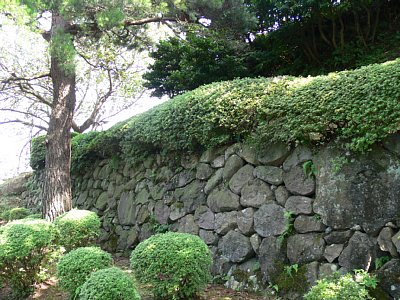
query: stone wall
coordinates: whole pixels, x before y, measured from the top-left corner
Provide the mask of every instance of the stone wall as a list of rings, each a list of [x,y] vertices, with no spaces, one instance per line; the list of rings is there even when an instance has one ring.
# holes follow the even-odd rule
[[[225,148],[209,150],[199,155],[186,155],[177,162],[176,158],[157,155],[136,166],[116,160],[99,161],[84,176],[74,177],[74,206],[96,211],[102,218],[102,230],[101,241],[106,249],[113,251],[126,252],[138,243],[158,231],[169,230],[197,234],[208,244],[214,256],[213,275],[232,275],[228,283],[235,288],[239,284],[257,284],[256,279],[266,284],[276,281],[285,266],[297,264],[302,267],[304,277],[311,285],[318,278],[336,271],[345,272],[355,269],[374,270],[377,257],[388,256],[391,260],[378,270],[382,288],[395,297],[400,298],[400,261],[397,257],[400,250],[400,136],[393,136],[382,146],[377,146],[367,155],[355,157],[335,145],[330,145],[314,153],[303,145],[289,151],[284,145],[269,146],[257,153],[249,146],[237,144]],[[239,272],[247,274],[246,280],[234,278]]]

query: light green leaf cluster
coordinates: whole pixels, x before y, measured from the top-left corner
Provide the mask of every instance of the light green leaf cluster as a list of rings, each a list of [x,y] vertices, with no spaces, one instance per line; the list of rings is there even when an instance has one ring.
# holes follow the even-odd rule
[[[60,216],[55,219],[54,223],[56,227],[59,231],[61,237],[60,244],[62,246],[68,251],[78,247],[93,245],[100,232],[100,227],[101,223],[99,218],[95,212],[84,210],[73,209],[68,212]]]
[[[134,249],[131,255],[131,266],[134,272],[136,279],[142,284],[149,284],[152,292],[156,298],[167,299],[194,299],[199,292],[204,289],[211,278],[210,271],[212,260],[210,252],[207,246],[198,236],[182,233],[169,232],[162,234],[157,234],[142,242]]]
[[[67,292],[73,297],[77,294],[79,294],[80,288],[88,278],[92,272],[110,267],[112,266],[113,261],[111,255],[97,247],[82,247],[71,251],[62,257],[57,265],[57,277],[59,280],[59,284],[62,289]]]
[[[66,74],[70,75],[74,74],[75,70],[75,59],[76,51],[73,42],[73,38],[71,35],[60,30],[58,30],[51,40],[50,49],[51,57],[57,59],[61,67]]]
[[[368,293],[368,288],[375,288],[377,283],[375,277],[370,275],[364,271],[357,270],[356,275],[348,274],[343,275],[335,274],[331,277],[318,280],[316,284],[304,297],[305,300],[339,300],[343,299],[360,300],[375,299]]]
[[[79,299],[84,300],[101,300],[105,299],[122,300],[140,300],[141,298],[134,285],[132,278],[128,274],[116,267],[104,269],[92,273],[81,288],[79,295]]]
[[[83,145],[73,149],[73,170],[81,170],[93,159],[109,157],[118,154],[127,161],[136,162],[151,153],[169,153],[187,151],[197,151],[238,141],[250,142],[259,146],[272,142],[282,142],[295,145],[301,143],[320,145],[339,139],[347,143],[349,149],[358,152],[365,152],[374,144],[400,129],[400,59],[381,64],[372,65],[355,70],[334,73],[324,76],[301,78],[289,77],[242,79],[210,84],[176,97],[144,113],[117,125],[105,132],[78,136],[73,139],[84,141]],[[37,150],[33,153],[41,153]]]
[[[33,289],[33,285],[38,279],[42,262],[43,262],[58,238],[58,232],[53,224],[44,220],[34,219],[24,219],[11,222],[5,225],[0,227],[0,282],[7,282],[11,288],[14,299],[23,299],[30,294]]]

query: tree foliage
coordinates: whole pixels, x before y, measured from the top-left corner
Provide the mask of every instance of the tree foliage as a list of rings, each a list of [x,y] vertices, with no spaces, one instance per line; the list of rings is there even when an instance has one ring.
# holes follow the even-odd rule
[[[201,85],[218,81],[229,80],[239,77],[246,77],[251,75],[246,65],[246,46],[240,47],[239,42],[234,40],[225,39],[216,35],[211,36],[192,33],[187,34],[185,39],[177,37],[172,37],[159,43],[157,51],[151,53],[150,56],[155,60],[151,67],[151,72],[146,73],[143,78],[147,80],[145,86],[150,89],[154,89],[152,95],[160,97],[165,94],[171,97],[189,90],[193,90]]]
[[[247,5],[257,17],[257,24],[247,34],[237,31],[235,36],[230,31],[228,39],[235,37],[237,43],[228,43],[232,60],[237,66],[237,70],[228,70],[238,77],[248,76],[253,77],[259,76],[294,75],[317,75],[339,70],[354,68],[374,63],[379,63],[399,57],[398,47],[400,43],[399,20],[400,5],[398,1],[380,0],[347,0],[341,1],[319,0],[247,0]],[[205,83],[202,78],[218,81],[226,79],[226,73],[221,74],[213,68],[205,69],[192,57],[192,53],[209,60],[218,55],[224,55],[224,49],[211,47],[214,51],[210,52],[199,43],[193,42],[193,38],[189,36],[186,40],[192,47],[182,47],[186,41],[161,43],[152,55],[155,61],[150,67],[150,71],[144,76],[147,80],[146,86],[154,89],[154,95],[173,95],[190,90]],[[197,40],[202,40],[204,44],[209,39],[219,42],[221,34],[217,38],[197,35]],[[175,59],[170,60],[176,51],[179,59],[183,58],[184,62],[177,64]],[[193,76],[200,80],[193,83],[187,80]]]
[[[249,14],[242,0],[184,1],[116,0],[91,0],[87,1],[65,0],[35,0],[27,1],[9,0],[0,4],[0,12],[13,18],[17,18],[20,23],[28,22],[34,26],[46,13],[51,15],[50,30],[41,33],[49,43],[50,63],[50,73],[38,76],[51,78],[52,91],[49,105],[51,109],[45,143],[46,148],[45,169],[43,192],[43,214],[47,219],[52,220],[72,207],[70,176],[70,130],[74,127],[73,118],[76,106],[76,88],[77,70],[76,59],[77,55],[88,63],[90,54],[81,52],[82,49],[103,49],[111,49],[110,45],[120,45],[132,49],[141,50],[149,46],[148,25],[154,23],[165,24],[171,26],[185,22],[199,23],[203,19],[219,16],[218,19],[210,19],[213,27],[221,26],[231,17],[244,21]],[[107,56],[102,55],[98,65],[90,66],[101,69],[111,78],[114,69],[103,62],[108,61],[112,64],[116,59],[107,60]],[[4,84],[19,82],[26,82],[25,78],[16,77],[11,73],[9,79],[3,80]],[[109,91],[105,95],[112,91],[112,83],[110,78]],[[242,26],[249,22],[240,22],[235,24]],[[94,118],[88,118],[92,123]]]

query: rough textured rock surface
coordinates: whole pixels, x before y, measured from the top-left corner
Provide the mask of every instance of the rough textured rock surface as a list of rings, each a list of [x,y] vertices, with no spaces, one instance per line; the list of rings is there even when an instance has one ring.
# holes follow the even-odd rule
[[[324,252],[325,246],[325,242],[321,234],[296,234],[289,237],[287,243],[287,256],[291,264],[300,264],[309,263],[313,261],[318,261],[322,259]]]
[[[229,186],[230,190],[236,194],[240,194],[243,187],[245,185],[251,180],[253,179],[253,173],[254,169],[255,168],[250,165],[245,165],[235,173],[232,177],[229,182]]]
[[[326,228],[326,227],[322,222],[322,221],[314,216],[299,215],[295,220],[294,223],[294,228],[298,233],[319,232],[323,232]]]
[[[250,242],[249,238],[236,231],[230,231],[223,237],[218,247],[221,252],[223,256],[227,257],[231,262],[241,262],[248,258],[252,256],[254,252]]]
[[[314,211],[322,216],[324,223],[335,229],[347,229],[358,223],[367,233],[377,234],[388,221],[399,220],[400,211],[398,197],[400,193],[400,163],[398,158],[381,148],[376,148],[367,155],[352,160],[346,157],[344,153],[332,146],[324,149],[315,156],[314,161],[318,170],[317,179],[318,187],[314,204]],[[345,158],[348,162],[338,166],[341,158]]]
[[[223,187],[221,187],[216,189],[209,195],[207,199],[207,203],[210,208],[213,212],[220,212],[236,210],[240,207],[239,198],[239,196],[235,194],[228,189]]]
[[[260,207],[254,214],[254,229],[259,235],[263,237],[274,236],[278,236],[284,232],[286,227],[287,221],[284,216],[284,208],[276,204],[267,204]]]
[[[296,166],[290,169],[290,171],[284,173],[283,178],[286,187],[292,194],[297,195],[307,196],[313,194],[315,191],[315,181],[313,176],[307,176],[304,171],[302,167]]]
[[[290,153],[290,151],[285,143],[278,143],[278,144],[274,144],[266,145],[264,149],[261,150],[258,154],[257,158],[260,163],[267,165],[278,166],[284,162],[284,161]]]
[[[252,207],[259,208],[264,204],[273,203],[275,198],[273,193],[268,185],[263,181],[258,179],[254,179],[249,181],[244,184],[241,193],[240,204],[245,207]]]
[[[285,210],[292,212],[297,215],[300,214],[311,214],[312,212],[312,207],[313,199],[307,197],[301,196],[292,196],[287,199],[285,206]]]
[[[259,166],[254,169],[254,176],[270,184],[277,185],[277,186],[283,183],[283,170],[280,168],[272,166]]]
[[[299,146],[294,149],[294,150],[284,162],[283,165],[283,170],[286,172],[290,171],[290,169],[296,166],[302,165],[304,162],[312,160],[312,154],[311,150],[307,147],[303,146]]]
[[[244,161],[239,156],[234,154],[235,155],[230,156],[226,162],[223,171],[223,180],[225,181],[229,181],[234,174],[244,165]]]
[[[366,234],[356,231],[349,241],[348,245],[344,249],[339,257],[339,264],[348,270],[363,269],[367,271],[371,269],[375,260],[376,256],[376,246],[375,241],[371,237]]]
[[[264,238],[259,248],[259,257],[260,261],[261,271],[263,275],[263,282],[270,282],[273,277],[277,275],[278,269],[281,264],[285,262],[286,256],[286,250],[283,243],[281,239],[271,236]]]
[[[394,299],[400,299],[400,276],[399,278],[400,270],[400,259],[393,259],[388,262],[377,271],[377,279],[378,277],[380,287],[386,292]]]
[[[380,250],[387,252],[389,252],[391,256],[397,257],[398,253],[396,247],[393,242],[392,239],[395,234],[393,229],[388,227],[384,227],[379,234],[378,239],[377,239]],[[396,241],[396,237],[394,240]]]
[[[215,217],[215,230],[217,234],[223,235],[232,230],[236,228],[237,228],[237,214],[236,210],[231,212],[221,213],[216,214]]]
[[[239,231],[245,235],[250,235],[255,232],[254,231],[253,220],[254,213],[254,209],[252,208],[247,208],[243,210],[242,210],[237,213],[237,223]]]
[[[133,217],[136,213],[136,206],[133,199],[133,194],[131,193],[123,193],[121,196],[118,206],[118,215],[119,223],[122,225],[132,225],[136,222],[135,221]]]
[[[325,248],[324,256],[329,263],[331,263],[340,256],[341,253],[344,247],[344,244],[331,244]]]

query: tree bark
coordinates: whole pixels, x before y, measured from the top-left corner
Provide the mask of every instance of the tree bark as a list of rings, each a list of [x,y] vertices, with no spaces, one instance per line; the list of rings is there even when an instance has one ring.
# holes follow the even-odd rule
[[[43,187],[42,202],[42,213],[44,218],[51,221],[64,212],[69,211],[72,207],[70,172],[71,154],[70,138],[74,109],[76,101],[75,88],[75,72],[66,71],[63,67],[61,59],[52,55],[51,60],[51,75],[53,87],[53,97],[52,110],[47,134],[46,147],[45,173]],[[60,15],[53,13],[51,34],[52,38],[60,29],[64,31],[68,24]]]

